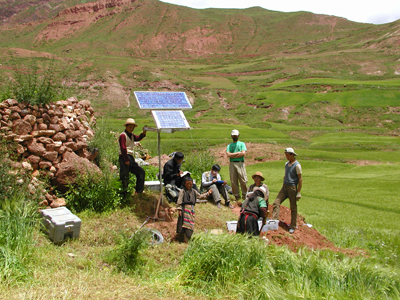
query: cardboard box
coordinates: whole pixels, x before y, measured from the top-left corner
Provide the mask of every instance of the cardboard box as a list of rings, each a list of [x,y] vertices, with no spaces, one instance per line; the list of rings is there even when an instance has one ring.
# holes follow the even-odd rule
[[[65,207],[58,207],[60,208],[49,209],[45,209],[40,212],[43,218],[43,223],[46,229],[50,239],[55,243],[59,243],[63,241],[67,238],[78,238],[80,233],[81,221],[78,217],[71,213],[71,211]]]

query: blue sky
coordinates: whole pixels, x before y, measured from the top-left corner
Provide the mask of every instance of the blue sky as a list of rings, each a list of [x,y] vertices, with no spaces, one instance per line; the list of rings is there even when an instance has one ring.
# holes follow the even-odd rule
[[[367,23],[379,24],[388,23],[400,19],[400,0],[382,0],[378,1],[374,0],[338,0],[334,1],[312,0],[287,0],[283,1],[275,0],[274,1],[268,0],[205,0],[162,0],[163,2],[196,8],[245,8],[259,6],[270,10],[286,12],[303,11],[307,11],[319,14],[333,15],[345,18],[352,21]]]

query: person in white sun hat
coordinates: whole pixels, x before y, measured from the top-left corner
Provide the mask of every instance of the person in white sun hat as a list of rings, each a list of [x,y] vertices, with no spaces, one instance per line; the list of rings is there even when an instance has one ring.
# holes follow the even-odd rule
[[[129,180],[129,173],[134,173],[137,179],[135,188],[136,192],[134,193],[142,193],[144,189],[145,171],[135,162],[134,155],[134,142],[142,140],[146,135],[146,131],[143,131],[139,136],[133,135],[133,130],[138,126],[133,118],[128,118],[124,124],[125,128],[124,132],[121,133],[119,137],[119,153],[120,175],[120,179],[122,182],[123,190],[122,195],[125,196],[127,195],[127,191]]]
[[[295,152],[293,148],[285,148],[285,155],[288,160],[285,165],[285,174],[282,187],[275,200],[273,204],[273,219],[278,220],[279,218],[280,206],[283,201],[289,198],[290,203],[291,215],[291,222],[289,230],[289,233],[294,233],[297,223],[297,201],[299,201],[301,197],[302,181],[302,171],[300,163],[296,159],[297,154]]]
[[[231,185],[232,185],[232,192],[236,200],[240,199],[239,186],[240,185],[242,195],[242,199],[245,199],[247,191],[247,181],[248,183],[247,175],[245,167],[244,158],[246,154],[247,150],[245,144],[239,140],[239,131],[235,129],[231,131],[231,137],[233,142],[228,145],[226,153],[230,161],[229,169]]]

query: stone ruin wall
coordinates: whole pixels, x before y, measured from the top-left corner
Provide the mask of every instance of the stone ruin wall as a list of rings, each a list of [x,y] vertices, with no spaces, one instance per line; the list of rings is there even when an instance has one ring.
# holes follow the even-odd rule
[[[85,162],[90,163],[92,154],[88,150],[88,140],[94,136],[94,132],[92,128],[95,124],[96,120],[90,101],[87,100],[79,101],[74,97],[65,100],[43,105],[22,104],[13,99],[9,99],[0,103],[0,139],[17,142],[17,151],[21,158],[20,167],[28,171],[33,171],[33,177],[44,174],[54,179],[63,171],[63,163],[73,160],[78,163],[82,164],[82,158]],[[48,202],[52,202],[50,198]]]

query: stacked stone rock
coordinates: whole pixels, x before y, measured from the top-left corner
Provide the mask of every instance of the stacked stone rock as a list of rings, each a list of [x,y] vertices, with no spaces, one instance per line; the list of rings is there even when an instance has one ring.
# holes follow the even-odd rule
[[[21,155],[23,168],[27,170],[38,170],[46,173],[49,177],[54,177],[59,168],[64,155],[68,152],[73,152],[83,158],[88,158],[90,154],[87,149],[88,145],[87,143],[88,139],[94,136],[94,132],[91,128],[95,123],[94,111],[90,102],[86,100],[80,101],[73,97],[66,100],[44,105],[34,105],[18,103],[16,100],[10,99],[3,101],[0,105],[0,121],[1,125],[0,136],[10,141],[15,141],[17,144],[17,152]]]

